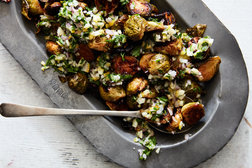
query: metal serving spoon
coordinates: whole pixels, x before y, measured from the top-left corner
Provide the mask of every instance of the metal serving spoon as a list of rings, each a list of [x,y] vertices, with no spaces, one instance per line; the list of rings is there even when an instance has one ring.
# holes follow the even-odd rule
[[[122,111],[102,110],[96,110],[76,109],[69,109],[49,108],[39,107],[24,105],[15,104],[7,103],[2,103],[0,106],[0,114],[5,117],[17,117],[38,116],[55,116],[76,115],[91,115],[108,116],[129,117],[142,118],[140,111]],[[182,133],[187,131],[192,127],[185,128],[180,131],[172,132],[170,132],[162,128],[150,123],[151,126],[157,130],[164,133],[173,134],[177,134]]]

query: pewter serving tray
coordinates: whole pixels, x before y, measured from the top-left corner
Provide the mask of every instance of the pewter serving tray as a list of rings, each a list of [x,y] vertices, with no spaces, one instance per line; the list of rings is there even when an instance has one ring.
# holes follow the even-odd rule
[[[156,132],[158,145],[161,149],[160,154],[153,153],[147,161],[139,161],[137,151],[141,146],[133,142],[134,132],[126,131],[122,129],[118,118],[106,117],[83,117],[81,116],[69,118],[76,127],[96,148],[98,152],[102,153],[115,162],[126,167],[146,167],[150,168],[155,167],[165,168],[174,167],[192,167],[211,157],[223,147],[228,142],[235,132],[245,111],[248,95],[248,79],[246,67],[239,47],[234,37],[216,17],[205,5],[201,0],[156,0],[155,3],[162,11],[169,10],[174,13],[180,26],[184,28],[187,26],[192,26],[198,23],[203,23],[208,25],[206,33],[216,40],[211,48],[212,55],[219,55],[222,60],[220,71],[206,86],[208,94],[203,99],[206,111],[206,116],[202,119],[200,123],[186,133],[191,135],[189,139],[185,141],[184,134],[176,135],[169,135]],[[95,92],[90,92],[82,96],[77,94],[70,90],[66,84],[62,84],[58,79],[58,74],[52,70],[48,70],[45,72],[40,71],[40,62],[47,59],[45,50],[44,41],[39,37],[34,34],[35,30],[33,24],[21,16],[21,0],[13,0],[10,4],[0,3],[0,40],[18,62],[22,65],[25,70],[37,83],[58,107],[63,108],[94,109],[102,109],[106,108],[103,103],[97,96]]]

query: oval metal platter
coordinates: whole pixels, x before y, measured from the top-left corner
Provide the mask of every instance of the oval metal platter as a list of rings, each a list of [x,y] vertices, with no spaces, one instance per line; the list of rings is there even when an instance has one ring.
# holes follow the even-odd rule
[[[175,14],[179,25],[183,28],[187,26],[192,26],[198,23],[203,23],[208,25],[206,34],[215,39],[214,45],[211,48],[212,55],[217,55],[221,57],[222,61],[220,68],[220,72],[206,85],[207,93],[203,100],[206,111],[206,116],[194,128],[183,134],[175,135],[169,135],[156,132],[158,145],[156,146],[162,148],[159,154],[154,153],[145,161],[139,161],[138,156],[137,149],[141,149],[141,146],[133,142],[134,132],[124,131],[120,125],[120,119],[116,118],[102,117],[68,117],[72,122],[89,141],[96,147],[97,151],[103,154],[115,162],[123,166],[132,168],[137,167],[158,168],[180,167],[192,167],[208,159],[220,150],[230,139],[234,134],[242,118],[246,107],[248,95],[248,79],[246,67],[239,47],[234,37],[207,7],[201,0],[156,0],[155,3],[162,11],[169,10]],[[52,70],[44,72],[40,71],[40,62],[47,59],[43,39],[34,34],[35,30],[33,24],[21,16],[21,0],[14,0],[9,4],[0,3],[0,40],[25,70],[58,107],[63,108],[94,109],[102,109],[106,108],[101,100],[100,101],[92,91],[83,96],[76,94],[68,88],[67,84],[60,84],[57,73]],[[189,139],[185,139],[185,134],[189,135]]]

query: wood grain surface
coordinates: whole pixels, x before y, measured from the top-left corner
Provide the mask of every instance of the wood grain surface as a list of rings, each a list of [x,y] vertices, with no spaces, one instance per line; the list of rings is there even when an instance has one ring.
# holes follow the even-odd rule
[[[17,118],[4,118],[0,116],[0,168],[49,168],[95,168],[99,167],[110,168],[115,168],[119,166],[109,161],[109,159],[96,152],[94,148],[77,130],[65,117],[39,117]],[[48,107],[54,107],[49,98],[43,93],[33,80],[29,77],[15,60],[11,56],[7,50],[0,44],[0,102],[7,102]],[[234,35],[239,43],[245,59],[251,82],[252,80],[252,49],[251,45],[252,37],[252,21],[251,23],[252,12],[251,8],[252,4],[252,0],[203,0],[206,4]],[[215,168],[252,168],[252,127],[251,129],[252,116],[251,112],[252,104],[251,99],[249,99],[247,109],[244,117],[236,133],[229,143],[218,153],[209,160],[199,165],[197,168],[202,168],[206,167]]]

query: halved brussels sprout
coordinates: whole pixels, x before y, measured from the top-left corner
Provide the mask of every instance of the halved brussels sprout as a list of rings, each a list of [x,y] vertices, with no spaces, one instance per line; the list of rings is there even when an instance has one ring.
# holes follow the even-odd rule
[[[183,47],[182,39],[176,39],[178,40],[167,43],[155,46],[154,49],[155,51],[160,53],[169,55],[174,56],[179,55]]]
[[[197,102],[193,102],[186,104],[182,107],[181,112],[185,122],[190,125],[194,125],[195,124],[205,115],[204,106],[201,104]]]
[[[124,27],[124,32],[129,38],[130,39],[134,41],[138,41],[142,39],[144,35],[145,29],[147,22],[146,20],[139,15],[133,15],[125,22]]]
[[[152,8],[152,6],[148,1],[144,0],[130,0],[128,4],[127,5],[128,12],[133,15],[134,14],[138,14],[142,16],[149,16],[151,14],[153,6]]]
[[[82,73],[77,73],[69,77],[68,78],[68,84],[69,88],[70,88],[77,93],[82,94],[84,94],[86,90],[88,83],[88,79],[86,75]]]
[[[146,54],[142,56],[139,63],[140,67],[144,72],[148,71],[148,69],[149,63],[151,59],[155,54],[156,53],[148,53],[150,54]]]
[[[203,37],[203,35],[207,27],[207,25],[205,24],[196,24],[194,27],[190,28],[189,28],[185,31],[190,35],[194,37]]]
[[[199,81],[203,82],[211,80],[218,71],[219,70],[219,66],[221,62],[221,58],[219,56],[216,56],[212,57],[207,60],[202,64],[200,65],[198,69],[201,74],[202,77],[198,77]]]
[[[147,21],[147,25],[145,31],[147,32],[154,31],[158,31],[156,30],[160,31],[165,29],[165,28],[162,22]]]
[[[148,64],[148,69],[149,73],[153,75],[164,74],[169,71],[170,67],[170,64],[168,56],[161,54],[157,54],[152,57],[151,58]]]
[[[148,83],[148,81],[146,79],[138,77],[134,78],[131,82],[128,83],[127,88],[127,95],[131,95],[135,94],[140,91],[141,91],[145,88],[147,87]]]
[[[138,104],[136,100],[136,96],[127,96],[127,97],[126,101],[129,108],[133,110],[135,110],[139,109]]]
[[[100,96],[106,101],[111,102],[115,102],[122,98],[126,97],[126,93],[123,87],[122,86],[118,86],[105,88],[104,86],[100,85],[99,88]]]
[[[96,37],[95,39],[88,42],[88,47],[95,50],[100,51],[106,52],[110,50],[111,46],[106,37]]]
[[[34,15],[40,15],[44,13],[44,11],[40,4],[38,0],[22,0],[22,12],[21,12],[28,20],[32,20],[31,19],[29,16],[29,14]]]

